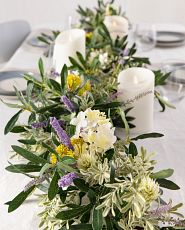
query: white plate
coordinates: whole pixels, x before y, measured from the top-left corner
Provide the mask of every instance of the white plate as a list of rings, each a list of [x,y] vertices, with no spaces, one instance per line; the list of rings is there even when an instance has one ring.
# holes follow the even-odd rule
[[[164,31],[157,31],[157,39],[156,37],[157,46],[166,47],[174,47],[184,45],[185,41],[185,33],[181,32]]]
[[[46,48],[48,45],[41,41],[36,37],[32,37],[34,38],[31,38],[26,42],[30,45],[36,47],[42,48]]]
[[[0,72],[0,95],[7,96],[16,96],[13,85],[14,86],[16,87],[16,88],[24,93],[27,87],[27,82],[23,77],[24,74],[28,73],[28,71],[2,71],[4,72]]]

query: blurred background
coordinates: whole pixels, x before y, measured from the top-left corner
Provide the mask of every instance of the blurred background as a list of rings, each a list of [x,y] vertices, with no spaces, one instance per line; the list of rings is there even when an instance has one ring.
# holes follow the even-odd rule
[[[15,19],[25,19],[30,23],[32,27],[37,27],[38,25],[42,25],[50,23],[61,22],[61,26],[68,15],[74,15],[74,9],[80,4],[85,7],[86,6],[95,6],[97,1],[95,0],[56,0],[53,1],[49,0],[0,0],[0,22]],[[134,23],[139,21],[156,23],[169,22],[184,24],[185,26],[185,0],[118,0],[115,2],[119,5],[121,5],[123,10],[126,11],[128,18],[129,16],[130,21]]]

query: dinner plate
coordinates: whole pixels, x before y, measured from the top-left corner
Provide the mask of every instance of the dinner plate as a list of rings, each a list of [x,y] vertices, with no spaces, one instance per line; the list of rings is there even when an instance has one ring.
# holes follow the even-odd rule
[[[156,40],[157,46],[166,47],[174,47],[184,45],[185,39],[185,34],[184,32],[180,32],[164,31],[157,31],[157,36]]]
[[[13,86],[17,87],[16,88],[24,93],[25,93],[26,88],[27,86],[27,82],[23,77],[24,74],[28,73],[28,71],[4,71],[0,72],[0,95],[7,96],[16,96],[16,94]]]
[[[36,37],[32,37],[34,38],[30,38],[27,42],[29,45],[40,48],[46,48],[48,45],[41,41]]]

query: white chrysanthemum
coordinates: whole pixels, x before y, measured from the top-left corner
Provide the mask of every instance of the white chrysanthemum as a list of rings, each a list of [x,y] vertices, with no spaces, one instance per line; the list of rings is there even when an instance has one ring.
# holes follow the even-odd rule
[[[90,135],[88,135],[88,139],[89,143],[94,144],[97,149],[101,149],[101,150],[105,151],[111,148],[113,148],[113,145],[116,141],[116,136],[114,134],[115,128],[111,128],[111,123],[107,123],[97,127],[96,132],[90,133]]]
[[[141,181],[141,182],[138,189],[139,191],[146,201],[150,203],[151,202],[155,200],[159,197],[159,187],[158,183],[157,183],[152,179],[149,177],[144,177]]]
[[[91,154],[87,153],[83,154],[82,154],[77,161],[77,167],[81,170],[85,170],[85,171],[87,170],[94,165],[96,161],[95,157]]]
[[[107,52],[99,55],[99,60],[101,65],[104,65],[108,63],[108,53]]]

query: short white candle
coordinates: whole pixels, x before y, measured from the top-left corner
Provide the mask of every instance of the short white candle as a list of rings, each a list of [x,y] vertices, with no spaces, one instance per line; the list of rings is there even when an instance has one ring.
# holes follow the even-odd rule
[[[125,70],[120,73],[118,77],[118,95],[119,101],[126,103],[124,108],[129,108],[134,107],[130,110],[129,115],[135,118],[132,123],[137,126],[129,131],[133,134],[140,134],[144,133],[151,132],[153,128],[153,117],[154,95],[154,83],[155,77],[154,73],[150,70],[143,68],[136,67],[132,67]]]
[[[55,41],[53,57],[53,63],[56,72],[60,73],[63,66],[65,63],[68,67],[70,64],[69,57],[72,57],[76,59],[76,54],[77,50],[79,52],[85,57],[85,31],[81,29],[72,29],[61,32],[60,34],[59,34]]]
[[[104,23],[106,26],[112,38],[112,39],[116,39],[118,37],[116,36],[122,37],[127,35],[128,34],[128,30],[129,26],[128,21],[127,19],[121,16],[115,15],[111,15],[113,16],[105,16]]]

